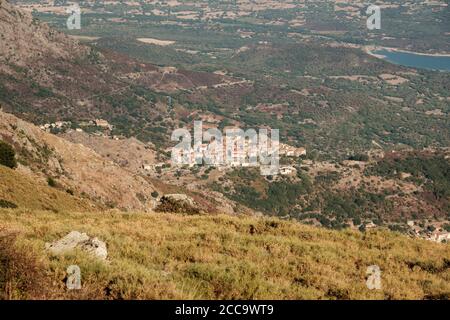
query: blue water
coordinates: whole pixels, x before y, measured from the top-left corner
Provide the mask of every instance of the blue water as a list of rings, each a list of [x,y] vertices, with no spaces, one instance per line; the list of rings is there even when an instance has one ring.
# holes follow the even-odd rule
[[[383,49],[372,52],[374,53],[385,56],[387,61],[397,64],[410,67],[424,69],[446,71],[450,71],[450,57],[434,56],[428,56],[411,53],[390,51]]]

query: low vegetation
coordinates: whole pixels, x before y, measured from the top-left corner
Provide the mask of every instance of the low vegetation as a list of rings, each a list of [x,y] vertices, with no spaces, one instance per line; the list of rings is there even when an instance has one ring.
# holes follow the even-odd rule
[[[19,299],[43,299],[48,296],[44,293],[47,289],[40,284],[47,282],[48,278],[46,278],[45,271],[41,266],[36,255],[22,247],[16,246],[16,235],[12,233],[6,234],[1,229],[0,240],[0,299],[4,300]]]
[[[354,231],[334,231],[306,226],[299,223],[271,218],[161,214],[122,213],[118,212],[79,213],[0,209],[0,225],[3,235],[14,232],[14,241],[0,241],[2,256],[0,270],[8,270],[6,279],[3,271],[0,291],[4,298],[37,298],[43,296],[48,298],[97,299],[393,299],[448,299],[450,291],[450,245],[414,240],[398,234],[380,230],[361,233]],[[108,244],[108,262],[100,262],[82,252],[75,252],[60,256],[52,256],[44,250],[44,244],[63,237],[73,229],[100,238]],[[75,264],[81,268],[82,290],[69,290],[65,289],[66,268]],[[381,268],[382,290],[369,290],[366,286],[366,269],[373,264]],[[38,293],[33,280],[35,275],[40,280]]]
[[[176,201],[170,198],[162,197],[156,209],[157,212],[167,212],[176,213],[195,214],[199,214],[201,211],[197,208],[189,204],[190,203]]]
[[[17,205],[14,203],[6,200],[0,199],[0,208],[17,208]]]
[[[15,152],[12,146],[6,143],[7,142],[0,141],[0,165],[2,165],[10,168],[14,168],[17,166],[17,162],[15,156]]]
[[[411,175],[411,179],[416,179],[419,183],[423,183],[428,191],[432,192],[437,199],[444,199],[450,197],[450,162],[442,155],[431,155],[417,152],[405,155],[389,155],[375,166],[369,169],[367,173],[377,174],[382,176],[391,177],[405,173]]]
[[[33,179],[22,173],[0,165],[0,207],[13,208],[17,207],[38,210],[48,210],[56,212],[66,210],[83,211],[92,210],[92,204],[88,201],[71,195],[67,192],[47,186],[43,180],[40,184],[39,180]]]

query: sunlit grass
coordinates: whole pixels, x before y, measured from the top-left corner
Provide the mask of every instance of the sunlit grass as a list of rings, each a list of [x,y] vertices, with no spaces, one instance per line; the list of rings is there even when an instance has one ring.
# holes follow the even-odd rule
[[[437,244],[384,231],[376,231],[364,234],[352,231],[336,232],[270,218],[233,217],[229,216],[187,216],[168,214],[123,213],[116,211],[93,213],[56,213],[45,211],[35,211],[3,209],[0,213],[1,225],[5,231],[17,231],[17,246],[32,252],[38,257],[48,281],[41,286],[48,289],[47,295],[53,298],[175,299],[411,299],[446,297],[450,291],[450,246],[446,244]],[[108,244],[108,262],[101,262],[80,251],[54,258],[44,251],[44,244],[62,237],[74,229],[98,237]],[[71,264],[79,265],[82,272],[82,290],[67,292],[64,286],[65,270]],[[378,264],[382,271],[382,290],[371,291],[365,286],[367,266]]]

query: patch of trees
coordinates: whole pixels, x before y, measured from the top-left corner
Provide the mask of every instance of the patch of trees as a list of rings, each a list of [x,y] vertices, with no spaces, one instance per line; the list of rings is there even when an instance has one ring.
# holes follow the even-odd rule
[[[424,183],[427,190],[433,193],[434,196],[438,199],[448,199],[450,196],[450,162],[441,155],[428,156],[416,154],[403,158],[388,158],[384,159],[371,168],[366,169],[368,173],[388,177],[394,177],[402,172],[411,174],[413,178],[419,179]]]
[[[270,181],[264,180],[264,192],[259,192],[251,186],[251,182],[256,180],[254,176],[255,173],[248,170],[236,170],[233,174],[242,180],[234,185],[235,192],[227,195],[232,199],[241,203],[251,208],[275,215],[286,215],[290,213],[292,209],[299,201],[299,197],[311,191],[312,185],[307,175],[301,174],[299,175],[300,181],[284,180],[278,181]]]

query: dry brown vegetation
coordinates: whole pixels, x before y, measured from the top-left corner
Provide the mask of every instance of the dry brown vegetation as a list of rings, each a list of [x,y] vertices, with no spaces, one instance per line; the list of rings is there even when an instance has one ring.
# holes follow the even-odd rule
[[[96,207],[87,200],[75,197],[66,192],[43,185],[44,184],[24,174],[0,165],[0,200],[5,200],[14,204],[19,207],[37,210],[47,210],[56,212],[65,210],[86,211],[91,210]]]
[[[40,287],[45,291],[35,295],[32,285],[21,285],[21,277],[29,277],[28,273],[10,272],[8,286],[2,285],[3,296],[9,298],[34,298],[40,294],[53,298],[80,299],[335,299],[448,299],[450,291],[450,245],[414,240],[401,235],[384,231],[372,231],[364,234],[352,231],[329,231],[282,220],[267,218],[219,216],[190,216],[170,214],[151,214],[110,212],[78,213],[1,209],[0,213],[2,230],[16,231],[15,254],[21,262],[22,252],[26,249],[28,261],[35,261],[40,268],[31,268],[31,276],[38,270],[45,270]],[[103,239],[108,245],[109,257],[105,264],[79,251],[54,258],[44,251],[44,243],[61,237],[72,230],[78,230]],[[71,264],[79,264],[82,274],[82,290],[68,291],[64,288],[65,270]],[[378,264],[382,271],[382,290],[369,291],[365,284],[367,266]],[[27,262],[15,264],[15,268],[30,268]],[[9,270],[4,258],[1,268]]]
[[[101,155],[86,147],[76,143],[72,143],[55,135],[45,132],[39,128],[10,114],[0,111],[0,138],[14,146],[19,163],[24,165],[17,169],[27,174],[31,171],[37,176],[54,178],[58,183],[71,190],[77,195],[84,195],[103,205],[112,206],[119,204],[120,208],[144,211],[153,205],[153,199],[149,196],[154,189],[152,185],[145,179],[124,169],[107,157]],[[42,207],[31,207],[36,210]],[[77,212],[80,209],[74,208]]]

